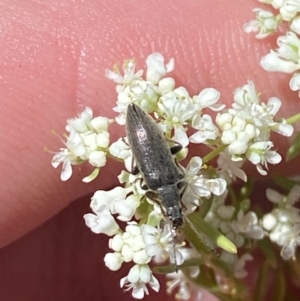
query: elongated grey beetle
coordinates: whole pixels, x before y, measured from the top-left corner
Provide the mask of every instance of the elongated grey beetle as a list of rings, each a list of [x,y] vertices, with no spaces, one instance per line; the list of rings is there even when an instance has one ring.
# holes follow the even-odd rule
[[[181,150],[182,146],[178,144],[170,149],[163,134],[153,119],[138,106],[134,104],[130,104],[127,109],[126,124],[126,129],[129,145],[130,145],[137,168],[136,172],[141,172],[148,189],[146,196],[152,200],[160,202],[162,208],[165,214],[170,220],[174,229],[183,224],[183,219],[181,201],[181,194],[186,185],[183,172],[176,163],[172,155]]]

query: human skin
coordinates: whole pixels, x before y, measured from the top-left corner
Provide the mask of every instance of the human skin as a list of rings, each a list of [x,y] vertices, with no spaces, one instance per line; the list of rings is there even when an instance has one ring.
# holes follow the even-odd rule
[[[300,111],[300,104],[297,93],[291,92],[288,87],[289,75],[265,72],[259,65],[260,58],[276,45],[274,37],[260,42],[251,35],[243,34],[242,25],[253,17],[251,9],[260,5],[257,1],[240,0],[222,1],[218,0],[162,1],[109,1],[85,0],[76,2],[64,0],[43,1],[0,0],[0,119],[0,164],[1,168],[0,183],[0,248],[0,276],[0,291],[5,291],[0,300],[111,300],[115,293],[130,300],[131,293],[123,294],[118,285],[119,279],[127,274],[125,269],[120,273],[109,272],[102,263],[108,241],[104,236],[92,234],[84,224],[82,214],[89,212],[89,195],[98,189],[110,189],[118,183],[116,177],[123,166],[110,163],[103,168],[104,174],[90,184],[85,184],[80,181],[90,170],[85,167],[76,170],[70,181],[62,183],[59,178],[60,168],[54,170],[50,165],[51,157],[44,149],[58,150],[63,144],[50,132],[53,128],[59,133],[63,133],[66,119],[75,116],[87,105],[93,108],[95,115],[114,117],[113,107],[116,100],[115,85],[105,77],[104,70],[125,59],[135,57],[142,67],[146,57],[154,51],[161,52],[167,59],[174,57],[177,63],[173,75],[178,86],[185,85],[192,96],[206,87],[213,87],[221,92],[221,103],[231,104],[234,89],[245,84],[249,78],[256,83],[257,90],[263,93],[263,100],[275,95],[282,100],[281,116],[288,117]],[[269,169],[291,174],[298,172],[296,162]],[[275,143],[283,155],[287,147],[286,138],[275,136]],[[112,142],[121,135],[117,128],[112,134]],[[151,291],[152,299],[158,300],[156,294]],[[39,228],[22,238],[26,234],[41,225]],[[251,169],[249,173],[257,174]]]

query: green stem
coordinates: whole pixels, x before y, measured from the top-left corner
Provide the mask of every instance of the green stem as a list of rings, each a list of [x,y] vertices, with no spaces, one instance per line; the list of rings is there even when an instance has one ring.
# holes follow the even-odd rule
[[[106,156],[109,158],[113,159],[119,162],[124,163],[124,160],[116,157],[112,155],[108,152],[107,152]]]
[[[236,196],[233,188],[231,187],[233,186],[228,186],[228,190],[232,204],[236,209],[236,211],[239,211],[240,207],[239,209],[238,203],[239,203]]]
[[[286,121],[288,124],[292,124],[296,122],[300,121],[300,113],[297,114],[286,119]]]
[[[203,165],[204,164],[208,162],[218,155],[224,150],[227,148],[227,145],[223,145],[223,144],[221,145],[208,154],[202,158]]]

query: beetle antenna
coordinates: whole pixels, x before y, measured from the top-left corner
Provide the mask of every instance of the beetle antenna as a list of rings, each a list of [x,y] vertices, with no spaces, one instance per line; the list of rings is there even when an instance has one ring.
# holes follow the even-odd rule
[[[175,228],[174,228],[170,225],[171,226],[172,240],[173,253],[175,268],[176,273],[178,272],[178,268],[176,254],[176,245],[175,241],[176,235],[177,233]]]

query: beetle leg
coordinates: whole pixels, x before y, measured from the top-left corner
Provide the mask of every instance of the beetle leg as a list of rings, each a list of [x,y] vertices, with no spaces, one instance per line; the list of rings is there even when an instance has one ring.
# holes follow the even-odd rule
[[[180,200],[181,206],[183,210],[183,211],[187,210],[187,208],[184,203]]]
[[[148,190],[150,191],[147,191],[145,195],[146,195],[146,197],[153,201],[157,204],[158,204],[161,210],[163,215],[167,218],[166,214],[165,209],[162,205],[160,201],[159,202],[158,197],[156,193],[152,191]]]
[[[173,140],[167,139],[169,141],[175,144],[174,146],[170,147],[170,152],[171,150],[172,155],[174,155],[180,151],[181,151],[182,147],[183,148],[181,144]]]
[[[179,144],[177,145],[176,145],[170,148],[170,150],[172,154],[173,155],[179,152],[180,150],[181,152],[182,146],[183,145]]]
[[[136,175],[140,172],[137,166],[138,165],[134,165],[134,159],[132,155],[131,166],[131,173],[132,175]]]
[[[141,188],[146,191],[147,190],[149,189],[147,185],[146,184],[143,184],[142,186],[141,184]]]
[[[133,162],[131,168],[131,173],[132,175],[136,175],[139,174],[140,171],[139,170],[137,166],[133,166]]]
[[[147,197],[152,200],[159,203],[158,198],[158,197],[157,193],[156,193],[152,191],[147,191],[146,193],[146,197]]]
[[[133,183],[135,183],[139,182],[140,188],[145,191],[148,191],[149,190],[148,186],[144,183],[142,182],[145,181],[141,178],[138,178],[134,180]]]

